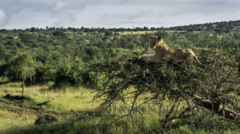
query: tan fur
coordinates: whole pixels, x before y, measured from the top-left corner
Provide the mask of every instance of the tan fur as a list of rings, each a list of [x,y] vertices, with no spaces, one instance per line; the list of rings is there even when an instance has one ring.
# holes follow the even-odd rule
[[[172,48],[163,41],[161,36],[156,36],[154,37],[150,37],[150,48],[154,50],[156,52],[152,55],[143,55],[142,58],[146,63],[151,62],[159,63],[157,62],[161,61],[159,60],[169,55],[175,62],[180,63],[178,62],[183,62],[185,60],[189,57],[191,56],[195,59],[197,63],[201,65],[205,66],[207,65],[203,65],[198,59],[196,55],[192,50],[187,48],[185,49],[176,49]]]

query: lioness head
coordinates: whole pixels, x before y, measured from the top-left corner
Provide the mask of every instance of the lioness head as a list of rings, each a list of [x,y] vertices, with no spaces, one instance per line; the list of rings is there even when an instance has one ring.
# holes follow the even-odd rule
[[[151,36],[150,39],[150,47],[151,49],[155,49],[156,47],[160,42],[162,38],[161,36]]]

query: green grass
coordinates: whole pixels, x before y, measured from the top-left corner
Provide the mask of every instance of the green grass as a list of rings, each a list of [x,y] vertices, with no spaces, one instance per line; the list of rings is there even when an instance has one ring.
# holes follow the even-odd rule
[[[9,108],[18,108],[18,107],[12,104],[8,104],[0,102],[0,109]]]
[[[131,32],[127,31],[123,31],[125,32],[116,32],[120,35],[125,35],[132,34],[136,35],[137,33],[138,35],[148,33],[154,33],[158,31],[129,31]]]
[[[23,84],[21,82],[13,83],[15,82],[11,82],[4,84],[0,85],[0,87],[19,87]]]
[[[33,125],[38,116],[47,113],[37,113],[32,109],[25,109],[21,106],[21,112],[17,112],[9,111],[8,108],[13,109],[20,108],[13,103],[11,104],[0,103],[0,133],[15,134],[36,134],[41,133],[52,134],[65,133],[63,134],[85,133],[89,134],[90,133],[120,133],[120,134],[124,133],[128,134],[137,133],[165,133],[165,132],[174,134],[183,133],[192,133],[205,134],[206,132],[205,130],[197,128],[193,131],[192,126],[189,126],[190,124],[189,120],[178,120],[171,125],[172,129],[173,130],[169,130],[168,127],[164,130],[162,125],[164,124],[164,116],[163,111],[159,110],[158,106],[152,106],[150,109],[148,106],[144,106],[140,109],[142,113],[141,117],[139,113],[133,113],[132,118],[128,116],[117,121],[110,128],[110,125],[113,120],[98,122],[103,118],[91,115],[87,116],[83,116],[83,118],[73,123],[77,118],[84,113],[89,111],[93,111],[100,105],[103,100],[99,99],[93,102],[90,102],[95,94],[88,91],[90,90],[82,87],[76,90],[69,88],[63,91],[59,90],[54,90],[56,91],[49,90],[48,86],[33,86],[25,88],[25,96],[29,96],[30,100],[25,102],[24,105],[28,105],[37,104],[45,102],[48,104],[41,106],[46,110],[61,113],[69,113],[66,115],[56,115],[60,121],[53,123],[41,125]],[[128,113],[130,109],[131,105],[132,99],[126,99],[126,106],[120,101],[116,106],[116,111],[114,116],[113,111],[110,115],[112,119],[116,119],[121,116]],[[10,93],[13,95],[21,95],[21,86],[15,87],[4,86],[0,88],[0,95],[4,96],[6,93]],[[149,97],[149,94],[139,97],[138,104],[142,103],[145,97]],[[166,105],[170,104],[170,102],[165,102]],[[142,117],[144,120],[144,124],[142,124]],[[128,90],[134,90],[132,87]],[[229,131],[225,133],[232,133]]]

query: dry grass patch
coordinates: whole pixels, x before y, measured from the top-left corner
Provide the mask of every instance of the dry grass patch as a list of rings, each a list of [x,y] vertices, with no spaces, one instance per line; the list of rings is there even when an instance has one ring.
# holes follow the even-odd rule
[[[52,110],[57,111],[64,112],[72,110],[77,111],[84,111],[96,108],[97,107],[99,103],[90,103],[94,95],[93,93],[90,93],[88,89],[83,88],[77,89],[73,89],[69,88],[65,90],[50,90],[49,91],[48,86],[33,86],[29,87],[25,87],[25,93],[24,95],[30,96],[36,103],[40,103],[46,101],[50,101],[49,105],[51,106]],[[7,94],[17,95],[21,95],[21,91],[22,91],[21,87],[0,87],[0,94],[1,96],[5,96]]]
[[[122,32],[116,32],[120,35],[122,35],[135,34],[133,35],[140,34],[153,33],[158,32],[156,31],[126,31]]]
[[[20,127],[24,127],[29,125],[33,125],[35,121],[37,118],[37,116],[33,114],[29,114],[25,113],[22,114],[10,112],[6,110],[2,109],[0,109],[0,133],[5,130],[12,128],[16,126]]]
[[[41,106],[46,109],[54,111],[59,113],[64,112],[70,112],[70,110],[79,111],[85,111],[92,110],[98,107],[100,103],[98,100],[98,102],[90,103],[94,95],[93,93],[90,93],[88,89],[83,88],[75,90],[74,90],[70,88],[65,90],[66,91],[60,90],[54,91],[48,89],[48,86],[32,86],[30,87],[26,87],[25,90],[25,95],[26,95],[33,99],[35,103],[41,103],[45,101],[49,101],[49,102],[48,106]],[[24,109],[22,108],[21,112],[14,112],[15,107],[10,104],[5,104],[4,102],[0,102],[0,132],[14,127],[15,126],[22,127],[30,125],[33,125],[39,114],[34,113],[30,114],[29,113],[29,109]],[[22,91],[21,87],[8,87],[10,86],[2,87],[4,86],[0,87],[0,94],[1,98],[7,94],[17,95],[21,95],[21,91]],[[9,108],[13,110],[9,112]],[[21,107],[17,107],[17,108],[21,109]]]
[[[102,103],[104,98],[101,98],[93,102],[91,102],[95,94],[90,92],[90,89],[80,87],[79,89],[68,88],[65,90],[49,90],[49,86],[32,86],[25,88],[25,95],[26,95],[33,99],[35,103],[41,103],[45,101],[49,101],[49,104],[46,106],[42,106],[46,109],[60,113],[64,112],[65,113],[69,113],[73,110],[77,112],[94,111]],[[5,131],[10,130],[14,128],[27,128],[32,127],[39,114],[35,113],[30,114],[28,110],[21,112],[21,114],[12,112],[7,110],[6,111],[7,107],[0,105],[0,121],[5,123],[0,125],[0,131]],[[154,124],[158,124],[161,122],[158,122],[164,118],[163,110],[168,110],[160,108],[152,103],[144,105],[139,109],[142,113],[142,115],[145,121],[146,127],[154,126]],[[122,132],[126,129],[131,129],[132,133],[135,129],[137,130],[141,129],[141,124],[142,118],[140,114],[136,112],[132,114],[133,119],[129,117],[129,116],[125,118],[120,120],[120,122],[116,122],[114,129]],[[125,102],[119,101],[115,107],[116,109],[110,114],[115,114],[113,118],[117,118],[121,116],[129,113],[133,102],[133,98],[126,98]],[[0,95],[3,96],[9,93],[13,95],[21,95],[21,87],[0,87]],[[151,97],[150,92],[138,97],[136,105],[142,104],[145,100],[147,98]],[[95,127],[93,126],[100,121],[100,117],[93,117],[88,122],[89,126]],[[81,126],[85,126],[86,121],[81,121],[77,123]],[[135,90],[134,87],[131,87],[126,90],[126,92],[131,92]],[[68,118],[59,116],[61,122],[63,121]],[[172,103],[167,101],[163,105],[169,105]],[[133,121],[135,126],[134,128],[132,123]],[[94,129],[90,131],[95,131]]]

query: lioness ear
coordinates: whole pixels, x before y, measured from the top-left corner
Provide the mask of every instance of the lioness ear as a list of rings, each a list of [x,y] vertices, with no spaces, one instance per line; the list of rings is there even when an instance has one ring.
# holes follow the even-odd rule
[[[162,36],[159,35],[158,38],[160,41],[162,38]]]

